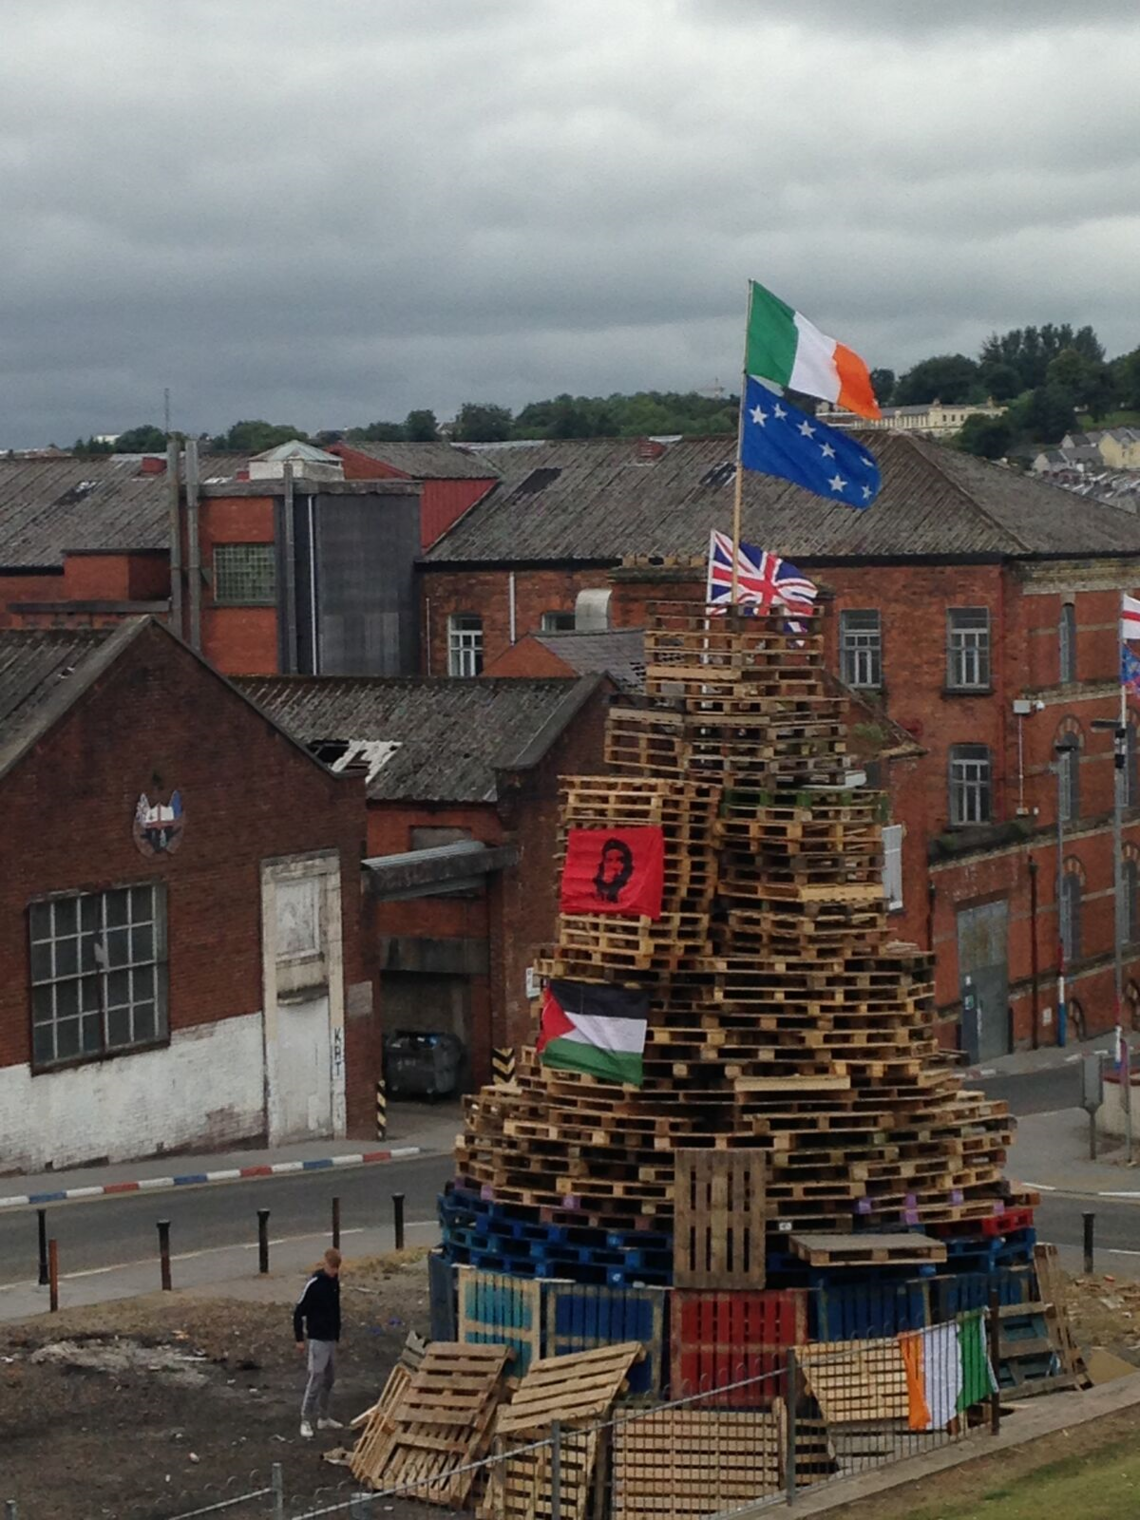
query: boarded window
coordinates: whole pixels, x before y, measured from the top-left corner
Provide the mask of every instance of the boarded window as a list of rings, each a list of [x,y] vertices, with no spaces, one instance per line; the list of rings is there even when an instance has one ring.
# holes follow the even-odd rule
[[[884,853],[883,872],[884,894],[889,909],[901,909],[903,905],[902,845],[904,830],[900,823],[883,827],[883,841]]]

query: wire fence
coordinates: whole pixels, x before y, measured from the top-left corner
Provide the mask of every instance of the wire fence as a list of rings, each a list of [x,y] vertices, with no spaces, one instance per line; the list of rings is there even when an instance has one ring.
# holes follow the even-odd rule
[[[715,1520],[751,1514],[780,1501],[792,1502],[806,1490],[912,1457],[962,1438],[985,1422],[996,1428],[999,1411],[985,1314],[974,1310],[932,1328],[876,1337],[787,1348],[751,1348],[729,1382],[724,1374],[663,1404],[623,1404],[612,1418],[585,1425],[554,1424],[541,1439],[496,1438],[490,1453],[473,1462],[447,1461],[445,1442],[426,1439],[403,1468],[406,1480],[378,1490],[365,1489],[345,1468],[330,1468],[330,1482],[304,1495],[288,1496],[281,1464],[244,1492],[203,1493],[193,1507],[176,1508],[176,1496],[123,1512],[134,1520],[199,1520],[212,1515],[298,1520],[361,1516],[406,1520],[478,1514],[501,1520],[520,1520],[538,1514],[553,1520]],[[14,1505],[8,1505],[3,1520],[22,1520]],[[995,1305],[988,1329],[992,1338],[997,1321]]]

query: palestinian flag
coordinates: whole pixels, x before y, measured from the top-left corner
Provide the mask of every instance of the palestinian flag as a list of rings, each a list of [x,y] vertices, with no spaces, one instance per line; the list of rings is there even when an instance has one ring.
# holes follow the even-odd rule
[[[643,1055],[647,1031],[648,994],[634,989],[553,979],[545,986],[540,1032],[536,1047],[544,1067],[588,1073],[600,1079],[636,1086],[643,1082]]]
[[[832,403],[872,420],[881,416],[866,362],[849,347],[822,333],[808,319],[754,281],[750,286],[745,373]]]
[[[945,1429],[959,1414],[990,1396],[997,1388],[989,1361],[982,1313],[962,1315],[957,1321],[911,1333],[903,1333],[899,1338],[907,1378],[910,1430]]]

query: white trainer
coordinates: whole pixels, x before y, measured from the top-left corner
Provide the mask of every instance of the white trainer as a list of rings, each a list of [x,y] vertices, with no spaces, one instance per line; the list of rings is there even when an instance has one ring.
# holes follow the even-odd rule
[[[331,1417],[318,1418],[317,1425],[318,1429],[324,1430],[329,1429],[344,1429],[343,1423]]]
[[[311,1424],[308,1420],[302,1420],[300,1427],[300,1436],[305,1439],[312,1439],[314,1434],[313,1428]]]

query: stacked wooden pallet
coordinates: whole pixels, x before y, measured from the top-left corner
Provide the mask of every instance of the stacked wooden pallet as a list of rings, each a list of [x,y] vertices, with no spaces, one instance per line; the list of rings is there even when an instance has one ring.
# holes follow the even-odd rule
[[[651,995],[643,1085],[627,1089],[568,1072],[544,1070],[530,1049],[521,1053],[513,1086],[485,1089],[469,1101],[457,1158],[461,1187],[483,1204],[503,1251],[477,1264],[593,1282],[672,1281],[659,1257],[672,1239],[677,1199],[676,1152],[761,1152],[764,1158],[768,1258],[787,1260],[787,1232],[895,1231],[987,1218],[1036,1198],[1013,1193],[1001,1174],[1011,1129],[1004,1105],[962,1090],[961,1078],[943,1064],[934,1039],[931,961],[913,947],[892,943],[881,886],[881,798],[848,782],[839,706],[824,684],[819,632],[789,629],[783,617],[706,616],[690,604],[660,607],[647,634],[648,702],[623,704],[609,718],[608,759],[618,776],[566,779],[563,820],[566,828],[656,824],[666,832],[666,892],[663,919],[629,926],[605,914],[561,919],[556,944],[538,969],[547,975],[642,987]],[[545,1235],[538,1250],[507,1245],[527,1221]]]

